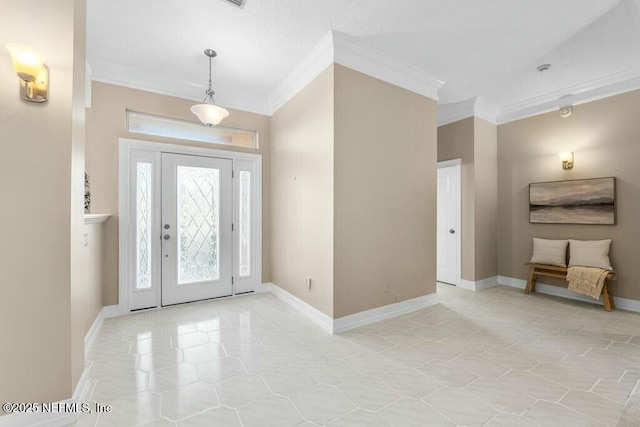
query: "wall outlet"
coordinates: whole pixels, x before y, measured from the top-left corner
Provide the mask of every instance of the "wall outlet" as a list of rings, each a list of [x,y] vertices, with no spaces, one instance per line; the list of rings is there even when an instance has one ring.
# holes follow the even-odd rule
[[[395,303],[400,302],[404,300],[404,293],[400,293],[395,296]]]
[[[385,283],[384,288],[385,293],[388,293],[390,289],[390,283]]]
[[[306,288],[307,288],[309,292],[311,291],[312,281],[312,279],[310,278],[306,278],[305,281]]]

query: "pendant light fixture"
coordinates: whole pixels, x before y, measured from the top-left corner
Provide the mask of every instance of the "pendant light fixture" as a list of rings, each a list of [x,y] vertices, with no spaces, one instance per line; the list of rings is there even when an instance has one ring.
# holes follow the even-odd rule
[[[206,94],[201,104],[198,104],[191,107],[191,111],[196,115],[201,122],[210,127],[218,124],[229,115],[229,112],[225,109],[216,105],[213,98],[214,92],[212,88],[212,81],[211,77],[212,71],[212,58],[216,57],[217,53],[211,49],[207,49],[203,52],[209,59],[209,75],[208,88],[205,93]]]

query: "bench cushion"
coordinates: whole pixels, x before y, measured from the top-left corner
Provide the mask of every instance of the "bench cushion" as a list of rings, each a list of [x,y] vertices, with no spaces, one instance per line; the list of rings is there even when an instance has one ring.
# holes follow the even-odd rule
[[[567,267],[566,258],[567,247],[570,241],[566,240],[552,240],[533,238],[533,255],[529,263],[544,264]]]

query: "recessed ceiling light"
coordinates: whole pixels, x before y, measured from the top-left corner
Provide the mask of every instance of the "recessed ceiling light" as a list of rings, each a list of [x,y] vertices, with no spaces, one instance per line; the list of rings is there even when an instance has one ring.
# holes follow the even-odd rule
[[[543,72],[547,71],[551,68],[551,64],[550,64],[546,63],[548,64],[543,64],[538,66],[537,69],[539,72]]]

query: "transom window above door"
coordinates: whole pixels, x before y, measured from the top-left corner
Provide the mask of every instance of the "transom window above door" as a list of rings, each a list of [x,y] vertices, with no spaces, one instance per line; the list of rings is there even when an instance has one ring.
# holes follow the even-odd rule
[[[127,111],[127,132],[146,135],[165,137],[211,143],[241,147],[254,149],[258,149],[258,137],[257,132],[253,131],[221,126],[210,127],[206,126],[201,123],[126,110]]]

